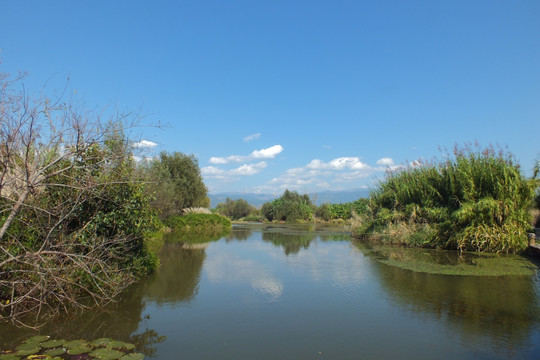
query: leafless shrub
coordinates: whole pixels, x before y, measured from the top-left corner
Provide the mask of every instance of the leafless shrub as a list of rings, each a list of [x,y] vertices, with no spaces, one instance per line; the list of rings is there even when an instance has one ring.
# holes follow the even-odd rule
[[[5,74],[0,74],[0,319],[33,326],[38,322],[22,317],[30,313],[38,319],[45,309],[50,314],[73,305],[84,306],[87,297],[97,304],[111,300],[133,280],[132,269],[127,268],[126,254],[140,249],[141,241],[136,231],[126,231],[121,228],[138,225],[118,225],[114,217],[100,218],[126,205],[125,198],[136,193],[135,180],[128,175],[131,155],[123,130],[131,125],[132,116],[115,113],[104,121],[101,114],[91,114],[70,103],[47,98],[31,99],[25,95],[22,75],[11,79]],[[97,224],[107,224],[100,228]]]

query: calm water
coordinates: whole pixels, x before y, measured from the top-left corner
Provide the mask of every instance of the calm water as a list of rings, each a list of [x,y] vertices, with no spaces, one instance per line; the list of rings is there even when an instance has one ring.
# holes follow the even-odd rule
[[[381,263],[360,245],[351,242],[348,234],[335,229],[322,228],[306,230],[300,226],[244,225],[234,227],[230,235],[210,243],[189,248],[179,243],[166,243],[162,253],[161,270],[130,289],[119,303],[108,307],[106,311],[85,312],[76,316],[59,318],[43,327],[41,333],[64,339],[110,337],[135,342],[150,358],[161,359],[482,359],[538,359],[540,352],[540,288],[537,276],[487,277],[437,275],[409,271]],[[0,329],[0,347],[9,348],[33,332],[4,325]]]

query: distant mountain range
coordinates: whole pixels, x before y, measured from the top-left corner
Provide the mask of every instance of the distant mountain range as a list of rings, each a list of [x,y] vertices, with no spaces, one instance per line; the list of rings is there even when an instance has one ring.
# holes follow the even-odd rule
[[[370,191],[369,189],[359,189],[355,190],[335,191],[326,191],[314,193],[307,193],[316,205],[320,205],[324,203],[344,203],[354,201],[363,198],[369,197]],[[234,200],[243,199],[253,206],[258,207],[262,206],[265,203],[273,200],[281,195],[251,193],[229,192],[223,192],[225,193],[208,194],[211,202],[211,208],[216,207],[218,203],[225,202],[227,198]]]

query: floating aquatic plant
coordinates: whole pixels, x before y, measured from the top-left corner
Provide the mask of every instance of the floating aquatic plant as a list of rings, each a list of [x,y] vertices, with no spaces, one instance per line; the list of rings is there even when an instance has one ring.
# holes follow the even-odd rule
[[[140,353],[134,353],[135,345],[129,343],[108,338],[102,338],[91,341],[82,340],[82,339],[66,341],[67,340],[50,339],[50,336],[34,336],[27,339],[17,346],[12,350],[0,351],[0,360],[36,360],[40,359],[57,360],[81,360],[85,359],[116,360],[143,360],[145,356]]]

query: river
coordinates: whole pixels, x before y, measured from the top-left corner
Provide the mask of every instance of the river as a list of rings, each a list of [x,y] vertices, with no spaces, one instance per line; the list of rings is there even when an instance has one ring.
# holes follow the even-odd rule
[[[520,276],[461,276],[436,274],[407,270],[380,260],[370,248],[353,241],[344,229],[309,226],[248,224],[234,226],[230,234],[216,241],[189,246],[181,242],[167,242],[162,250],[160,270],[127,290],[119,302],[102,309],[61,316],[44,325],[38,332],[62,339],[111,337],[135,343],[148,359],[458,359],[537,359],[540,353],[540,289],[538,275]],[[35,332],[4,324],[0,326],[0,346],[7,349]]]

